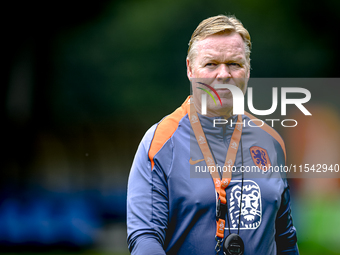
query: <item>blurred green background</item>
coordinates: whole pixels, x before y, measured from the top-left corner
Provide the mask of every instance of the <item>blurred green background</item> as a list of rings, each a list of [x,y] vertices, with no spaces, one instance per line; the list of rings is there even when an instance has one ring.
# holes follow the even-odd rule
[[[3,59],[5,64],[2,90],[1,111],[3,118],[3,144],[0,181],[0,250],[7,253],[90,254],[127,254],[125,217],[126,209],[126,185],[130,167],[139,142],[147,129],[181,104],[190,92],[189,83],[186,76],[185,57],[190,36],[201,20],[219,14],[234,14],[250,32],[253,45],[251,57],[251,77],[292,78],[305,77],[339,77],[340,53],[337,37],[340,23],[340,2],[336,0],[314,1],[298,0],[217,1],[189,0],[156,1],[119,0],[94,2],[68,1],[19,1],[7,3],[2,7],[6,18],[3,24]],[[302,176],[298,179],[291,179],[293,214],[298,233],[298,241],[301,254],[340,254],[340,220],[339,179],[314,180],[312,184]],[[320,84],[320,93],[312,94],[312,99],[317,98],[311,123],[327,123],[322,130],[309,130],[307,120],[295,131],[278,130],[287,141],[288,163],[299,164],[315,153],[308,150],[317,133],[334,134],[331,138],[332,157],[327,162],[339,163],[339,101],[340,85],[329,88],[323,93]],[[307,132],[307,139],[298,142],[290,137],[300,137]],[[325,111],[333,116],[324,120]],[[262,93],[260,88],[255,93]]]

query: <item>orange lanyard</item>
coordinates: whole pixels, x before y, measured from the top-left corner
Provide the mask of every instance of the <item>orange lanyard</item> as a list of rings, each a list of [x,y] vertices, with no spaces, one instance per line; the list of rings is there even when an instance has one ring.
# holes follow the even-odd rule
[[[190,121],[192,127],[197,141],[205,160],[206,164],[213,179],[215,187],[216,192],[219,194],[218,209],[220,211],[220,203],[225,209],[226,207],[226,189],[230,182],[232,177],[232,168],[234,165],[238,148],[242,133],[242,116],[238,114],[238,120],[234,129],[229,146],[227,153],[226,158],[223,169],[222,179],[221,179],[216,166],[211,152],[208,145],[206,137],[203,130],[198,116],[195,108],[192,103],[190,108],[191,114],[189,115]],[[224,235],[225,223],[225,216],[226,210],[224,210],[218,213],[220,214],[216,219],[217,228],[216,232],[216,236],[223,239]],[[228,171],[224,171],[226,169]]]

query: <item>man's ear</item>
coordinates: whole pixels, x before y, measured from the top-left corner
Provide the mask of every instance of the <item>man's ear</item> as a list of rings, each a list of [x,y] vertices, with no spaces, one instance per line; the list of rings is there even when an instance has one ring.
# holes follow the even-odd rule
[[[193,76],[191,65],[189,58],[186,58],[187,73],[187,76],[190,81]]]

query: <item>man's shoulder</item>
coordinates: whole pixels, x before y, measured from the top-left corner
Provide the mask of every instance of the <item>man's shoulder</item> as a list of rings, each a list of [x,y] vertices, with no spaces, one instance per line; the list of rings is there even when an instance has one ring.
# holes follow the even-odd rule
[[[153,136],[149,150],[148,154],[153,168],[154,165],[153,158],[164,145],[173,135],[177,129],[182,119],[188,115],[188,106],[187,108],[189,98],[187,98],[187,100],[178,108],[172,113],[163,118],[157,125],[153,130]]]

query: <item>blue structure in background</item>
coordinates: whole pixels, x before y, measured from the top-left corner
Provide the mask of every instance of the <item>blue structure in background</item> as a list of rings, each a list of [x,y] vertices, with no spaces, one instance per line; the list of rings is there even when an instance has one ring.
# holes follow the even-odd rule
[[[4,198],[0,204],[0,245],[3,247],[48,247],[56,246],[66,248],[78,248],[87,247],[93,245],[95,240],[96,231],[108,222],[116,222],[125,221],[126,209],[126,188],[113,190],[109,195],[102,196],[99,191],[87,191],[70,194],[65,193],[37,192],[26,192],[25,196],[16,196]]]

